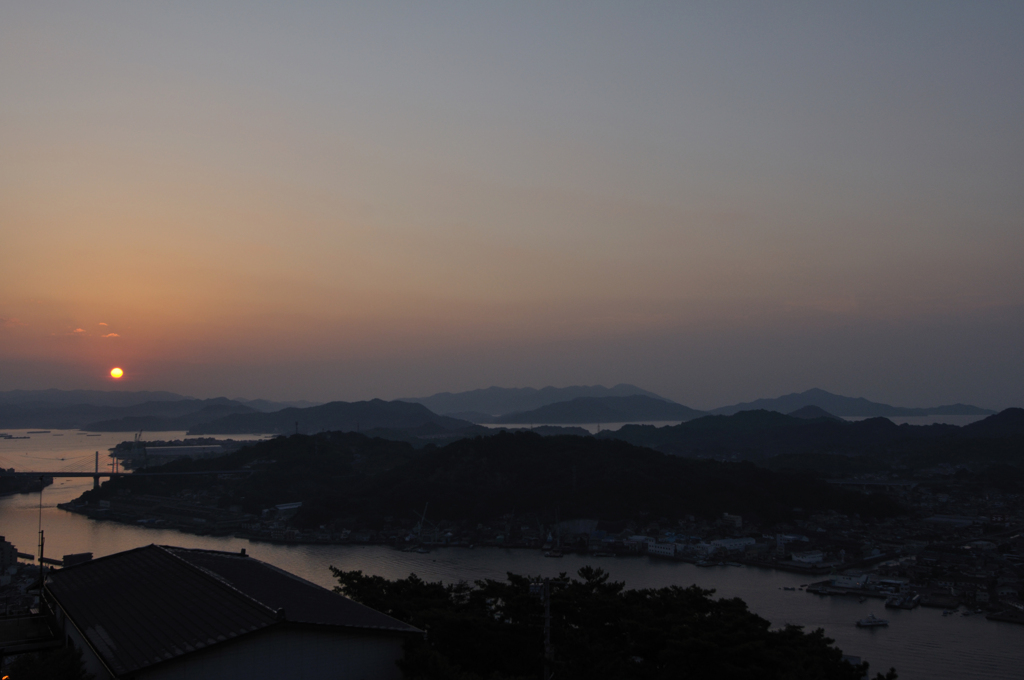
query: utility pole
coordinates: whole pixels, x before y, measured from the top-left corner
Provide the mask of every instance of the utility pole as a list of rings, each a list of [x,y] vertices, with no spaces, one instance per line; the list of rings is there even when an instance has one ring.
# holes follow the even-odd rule
[[[99,489],[98,461],[98,451],[96,451],[95,456],[95,464],[94,485],[93,489]]]
[[[551,666],[553,658],[553,648],[551,642],[551,611],[550,607],[551,593],[551,578],[544,578],[542,582],[531,582],[529,591],[531,596],[539,596],[542,600],[544,607],[544,630],[543,634],[544,642],[544,647],[542,680],[551,680],[553,673]]]
[[[550,664],[552,658],[551,635],[550,604],[550,597],[551,593],[550,586],[550,579],[545,577],[544,582],[543,596],[545,609],[544,638],[544,657],[543,680],[549,680],[552,676]]]
[[[42,512],[42,499],[44,484],[44,477],[40,475],[39,510],[39,561],[40,583],[39,589],[40,609],[42,608],[43,604],[44,565],[43,563],[44,551],[44,534],[41,526]]]

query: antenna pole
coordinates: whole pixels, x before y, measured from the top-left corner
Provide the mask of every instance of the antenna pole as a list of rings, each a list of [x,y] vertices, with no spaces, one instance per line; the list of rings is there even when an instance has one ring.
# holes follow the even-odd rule
[[[40,475],[40,481],[39,504],[39,559],[40,581],[39,591],[40,603],[40,609],[43,605],[44,564],[43,566],[44,548],[44,534],[41,526],[42,512],[42,499],[44,484],[44,476]]]

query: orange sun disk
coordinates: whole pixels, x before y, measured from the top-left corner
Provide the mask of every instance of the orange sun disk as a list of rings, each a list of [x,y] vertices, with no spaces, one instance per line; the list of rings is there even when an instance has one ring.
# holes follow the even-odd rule
[[[115,379],[120,379],[124,373],[122,369],[115,367],[110,372],[111,377]]]

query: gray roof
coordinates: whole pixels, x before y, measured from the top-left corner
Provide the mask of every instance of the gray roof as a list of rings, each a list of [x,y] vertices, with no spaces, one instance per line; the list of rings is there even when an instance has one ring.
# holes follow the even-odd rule
[[[150,545],[51,573],[46,581],[48,590],[115,674],[129,673],[269,627],[295,623],[391,633],[418,633],[418,629],[249,556],[233,553]]]

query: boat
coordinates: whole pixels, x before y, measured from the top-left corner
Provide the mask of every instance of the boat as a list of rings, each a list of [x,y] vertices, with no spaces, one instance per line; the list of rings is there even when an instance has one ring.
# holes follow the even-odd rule
[[[544,557],[555,558],[562,558],[563,554],[560,550],[554,549],[556,550],[551,550],[544,553]]]
[[[954,614],[955,614],[955,610],[944,610],[942,614],[943,617],[950,616]]]
[[[700,560],[695,563],[696,566],[701,567],[706,567],[715,566],[715,563],[704,560]]]
[[[794,591],[797,589],[794,587],[783,587],[783,590],[790,591]]]
[[[868,617],[857,621],[857,627],[885,627],[889,625],[888,620],[877,618],[873,613]]]

